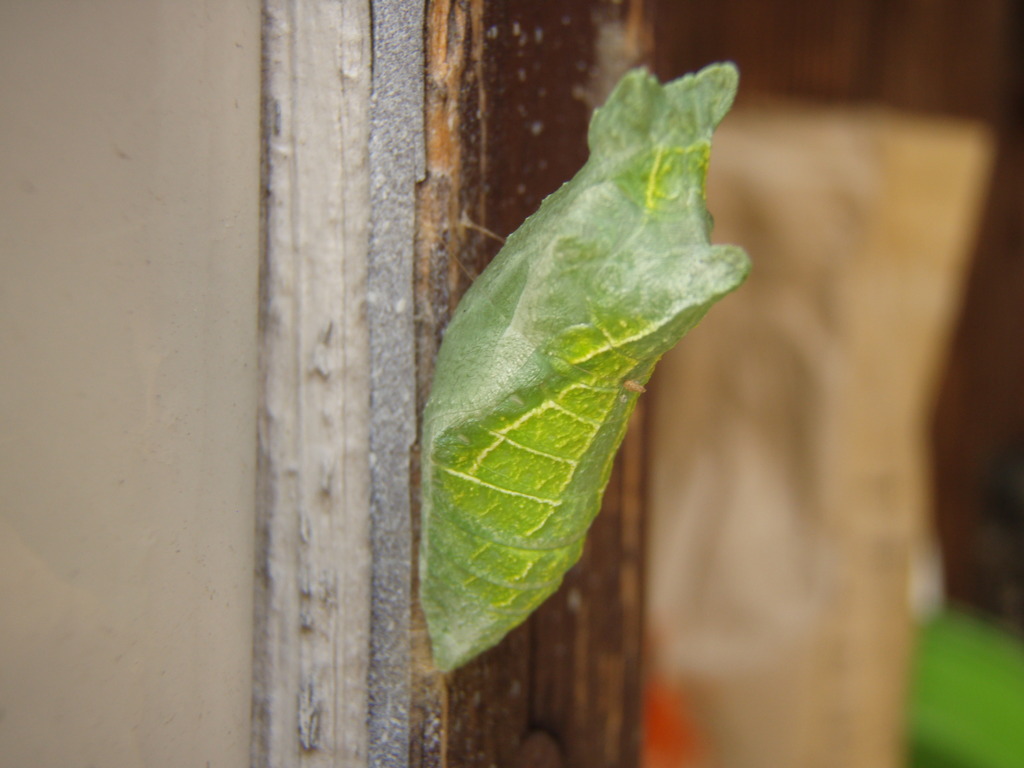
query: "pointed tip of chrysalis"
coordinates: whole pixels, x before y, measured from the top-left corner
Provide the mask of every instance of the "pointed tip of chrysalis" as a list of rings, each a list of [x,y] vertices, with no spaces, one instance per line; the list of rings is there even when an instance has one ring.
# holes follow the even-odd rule
[[[588,136],[591,152],[611,155],[623,151],[631,152],[653,142],[684,146],[700,140],[707,141],[734,101],[738,87],[739,75],[737,67],[731,62],[719,62],[661,85],[655,76],[643,68],[631,70],[620,81],[603,106],[596,111],[592,120]]]
[[[714,245],[711,250],[713,258],[717,265],[717,270],[711,269],[711,273],[716,273],[721,289],[720,295],[724,295],[738,288],[746,279],[751,271],[752,265],[750,257],[743,248],[733,245]]]
[[[739,72],[737,66],[730,60],[707,65],[696,73],[682,77],[667,83],[664,87],[669,100],[679,103],[688,100],[698,101],[706,107],[705,116],[712,129],[718,125],[730,109],[735,99],[739,83]]]

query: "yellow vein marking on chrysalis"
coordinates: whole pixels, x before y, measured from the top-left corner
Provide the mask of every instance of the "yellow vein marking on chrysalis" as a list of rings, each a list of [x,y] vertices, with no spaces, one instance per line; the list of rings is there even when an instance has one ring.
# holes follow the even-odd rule
[[[489,542],[499,547],[531,553],[546,553],[563,551],[579,542],[586,534],[586,530],[574,537],[560,542],[554,545],[534,546],[528,546],[523,544],[520,537],[516,535],[518,543],[512,544],[505,541],[500,541],[491,538],[479,530],[465,524],[458,515],[450,515],[445,519],[445,523],[459,529],[461,531],[482,541]]]
[[[534,417],[536,413],[536,409],[530,409],[514,421],[507,425],[503,428],[492,432],[496,434],[504,435],[516,428],[529,419]]]
[[[532,454],[566,464],[574,468],[578,467],[578,461],[553,454],[527,446],[512,439],[502,432],[486,430],[492,434],[496,435],[499,439],[494,446],[488,447],[488,452],[500,442],[505,442],[512,446]]]
[[[473,476],[435,463],[436,468],[449,474],[473,483],[493,490],[503,494],[527,499],[554,507],[560,506],[562,502],[559,500],[545,498],[510,490],[479,479]]]
[[[545,410],[554,409],[562,411],[582,423],[588,424],[598,430],[602,426],[602,422],[596,421],[579,415],[552,400],[545,400],[541,405],[526,412],[516,420],[500,430],[495,431],[503,435],[512,431],[527,421]]]
[[[600,325],[595,323],[595,327],[604,337],[608,343],[610,349],[620,356],[627,360],[634,363],[639,362],[636,358],[627,354],[620,349],[623,342],[618,341],[606,330]]]
[[[632,335],[616,340],[613,339],[611,349],[618,352],[617,348],[645,338],[657,332],[672,322],[673,318],[669,318],[661,323],[653,324],[642,330]],[[579,362],[584,362],[592,357],[605,351],[610,351],[607,349],[596,350]]]
[[[621,351],[618,347],[623,344],[634,340],[646,336],[648,332],[642,333],[635,337],[628,338],[618,342],[614,341],[603,329],[597,328],[608,340],[608,344],[596,347],[588,353],[581,357],[575,360],[569,361],[571,365],[578,365],[587,362],[597,356],[606,352],[612,352],[633,363],[639,362],[637,359]]]
[[[557,585],[559,581],[550,581],[531,583],[533,584],[523,583],[535,566],[536,562],[527,562],[519,572],[506,578],[497,579],[484,576],[480,576],[481,579],[497,586],[521,592],[535,591],[547,587]]]
[[[519,571],[499,580],[483,577],[470,571],[480,579],[499,586],[522,591],[534,590],[545,586],[557,584],[557,581],[539,582],[535,584],[521,584],[525,582],[529,574],[537,565],[537,561],[528,561],[523,564]],[[482,546],[470,556],[469,561],[475,562],[492,549],[499,546],[489,541],[485,541]]]
[[[535,609],[536,604],[528,605],[518,609],[510,609],[506,607],[497,607],[501,604],[492,604],[485,606],[479,606],[478,609],[502,616],[513,616],[520,620]],[[469,587],[476,582],[482,582],[486,584],[495,584],[495,583],[478,575],[471,574],[469,578],[463,581],[456,581],[450,578],[444,578],[435,574],[433,578],[437,582],[450,586],[461,588]],[[523,593],[542,591],[539,589],[522,590]]]
[[[530,411],[503,429],[498,431],[487,429],[489,433],[497,437],[494,441],[480,452],[470,467],[470,471],[478,471],[486,457],[506,439],[504,434],[513,429],[525,420],[531,417],[533,411]]]
[[[557,513],[557,508],[553,508],[543,518],[538,524],[527,530],[522,534],[525,536],[530,536],[534,534],[546,525],[553,515]]]
[[[565,362],[572,366],[578,366],[605,352],[611,352],[633,363],[639,362],[636,359],[626,354],[617,348],[616,342],[601,328],[595,324],[594,326],[605,338],[608,344],[595,347],[589,352],[578,358],[574,359],[564,358]]]
[[[503,442],[504,438],[499,435],[498,438],[480,452],[470,467],[470,471],[475,471],[479,470],[483,462],[489,454]],[[493,430],[487,430],[492,434],[496,434]]]
[[[566,464],[575,469],[578,465],[578,461],[556,455],[526,446],[508,437],[506,433],[516,427],[523,420],[521,419],[501,430],[485,430],[496,437],[494,441],[480,452],[469,469],[473,471],[480,469],[485,458],[503,442],[532,454]]]
[[[590,425],[596,431],[603,427],[603,422],[588,418],[577,413],[569,409],[554,401],[546,401],[544,407],[561,411],[578,421],[582,423]]]
[[[454,569],[465,573],[477,580],[503,588],[517,591],[521,593],[530,592],[556,587],[561,583],[561,579],[540,581],[526,584],[509,582],[503,578],[496,578],[490,575],[475,572],[467,568],[464,562],[455,561],[450,564]],[[526,568],[513,578],[522,581],[535,566],[536,560],[526,564]],[[503,545],[494,545],[504,548]],[[453,583],[449,578],[448,583]]]
[[[534,563],[528,561],[521,570],[516,574],[511,575],[507,580],[511,582],[508,586],[521,589],[522,585],[517,582],[524,582],[529,572],[534,568]]]
[[[649,173],[645,190],[645,207],[649,210],[653,210],[656,206],[656,198],[660,196],[658,193],[658,178],[660,174],[660,168],[665,151],[663,147],[657,146],[656,154]]]
[[[618,387],[608,386],[600,386],[588,384],[581,382],[577,382],[568,387],[567,390],[578,389],[585,389],[598,392],[618,392]]]

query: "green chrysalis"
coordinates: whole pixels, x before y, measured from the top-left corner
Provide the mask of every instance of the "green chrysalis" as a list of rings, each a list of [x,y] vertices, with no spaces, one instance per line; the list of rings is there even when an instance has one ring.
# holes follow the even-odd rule
[[[710,245],[711,219],[705,208],[705,182],[712,132],[732,105],[739,77],[735,66],[723,62],[663,85],[643,69],[629,72],[593,117],[587,137],[591,156],[575,177],[546,199],[512,236],[458,305],[440,348],[432,393],[423,415],[421,597],[437,665],[446,671],[459,666],[496,643],[549,597],[581,554],[586,531],[597,512],[628,418],[656,362],[724,295],[738,287],[749,271],[749,259],[739,247]]]

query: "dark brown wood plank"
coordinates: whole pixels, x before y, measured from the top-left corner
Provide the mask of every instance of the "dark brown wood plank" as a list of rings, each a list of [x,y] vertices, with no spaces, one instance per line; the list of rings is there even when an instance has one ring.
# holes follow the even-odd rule
[[[645,0],[502,1],[442,0],[429,6],[427,26],[427,178],[420,187],[417,283],[420,406],[427,395],[440,334],[460,296],[514,229],[583,164],[587,154],[585,136],[590,114],[608,83],[641,59],[650,36]],[[413,766],[567,766],[633,766],[638,765],[641,703],[640,654],[641,621],[640,434],[634,431],[628,438],[582,561],[572,569],[560,593],[498,646],[447,677],[433,671],[421,616],[415,646],[419,674],[414,686]]]
[[[1008,107],[1007,97],[1014,86],[1014,38],[1019,4],[1009,0],[979,0],[968,3],[947,0],[925,3],[908,0],[881,4],[884,10],[877,33],[882,48],[866,95],[893,106],[994,121],[1002,120]]]
[[[532,668],[530,714],[532,727],[545,733],[558,735],[566,766],[609,766],[636,765],[641,746],[642,690],[641,647],[643,632],[643,488],[644,446],[642,405],[636,412],[607,491],[598,521],[593,527],[582,560],[568,574],[562,589],[540,609],[531,624]]]
[[[756,94],[788,95],[832,101],[874,101],[909,109],[933,111],[992,120],[1002,113],[1015,59],[1013,32],[1017,5],[1011,0],[979,0],[969,3],[947,0],[923,3],[912,0],[841,0],[825,3],[796,0],[655,0],[657,69],[663,77],[672,77],[718,59],[736,60],[743,75],[743,98]]]
[[[863,79],[864,59],[860,52],[869,46],[868,37],[872,24],[873,4],[862,0],[838,0],[828,3],[812,3],[801,0],[778,0],[768,3],[751,0],[685,0],[658,0],[655,48],[659,73],[666,77],[688,71],[709,61],[728,59],[736,61],[742,72],[744,93],[800,94],[819,98],[834,98],[854,93]]]
[[[981,535],[987,513],[999,514],[989,507],[997,471],[1008,451],[1016,451],[1024,434],[1024,197],[1021,193],[1021,180],[1024,176],[1024,130],[1009,130],[1000,142],[987,207],[973,264],[966,284],[961,318],[955,333],[938,402],[934,433],[936,521],[943,548],[949,592],[953,598],[999,610],[997,603],[983,588],[987,566]]]

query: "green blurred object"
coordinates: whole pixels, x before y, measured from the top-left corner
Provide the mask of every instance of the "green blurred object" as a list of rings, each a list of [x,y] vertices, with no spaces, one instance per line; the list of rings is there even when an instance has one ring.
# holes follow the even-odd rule
[[[1020,640],[990,624],[959,611],[947,611],[930,620],[923,628],[919,637],[910,702],[909,767],[914,768],[1024,768],[1024,645]]]

